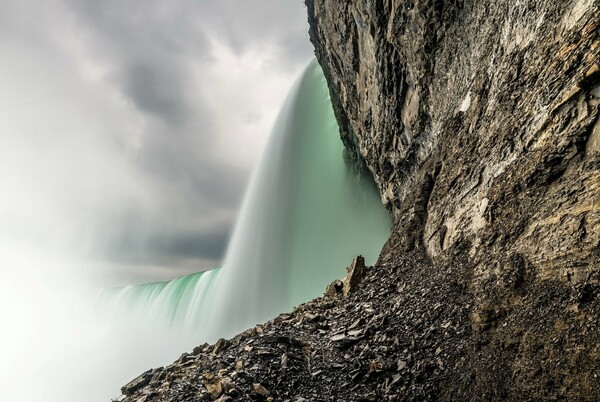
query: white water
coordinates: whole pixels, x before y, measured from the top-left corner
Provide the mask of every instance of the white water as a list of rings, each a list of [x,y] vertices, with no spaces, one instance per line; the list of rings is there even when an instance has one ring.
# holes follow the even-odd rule
[[[344,275],[344,269],[356,255],[362,254],[368,262],[374,262],[389,233],[389,218],[371,182],[352,175],[343,160],[343,148],[322,71],[316,62],[311,62],[292,90],[275,125],[267,149],[250,185],[222,269],[184,277],[165,284],[156,284],[128,287],[118,293],[119,309],[133,311],[135,315],[170,323],[175,326],[182,326],[198,341],[213,341],[220,337],[227,337],[263,321],[321,294],[329,282]]]
[[[18,265],[47,267],[48,276],[6,276],[0,286],[0,316],[2,320],[0,350],[0,401],[23,402],[106,402],[118,395],[119,387],[148,368],[168,364],[180,354],[203,342],[230,336],[322,293],[327,283],[344,275],[344,269],[355,255],[363,254],[369,263],[374,261],[389,232],[389,217],[371,183],[350,174],[342,159],[343,150],[328,94],[326,83],[317,64],[313,62],[307,68],[291,92],[277,121],[263,159],[252,180],[222,268],[181,278],[165,283],[141,285],[106,292],[102,300],[109,303],[100,310],[90,304],[94,297],[90,289],[79,287],[73,279],[52,277],[52,272],[75,272],[50,266],[65,264],[62,260],[53,261],[46,256],[24,261],[20,255],[13,260],[0,258],[1,266],[12,267],[5,272],[24,272]]]

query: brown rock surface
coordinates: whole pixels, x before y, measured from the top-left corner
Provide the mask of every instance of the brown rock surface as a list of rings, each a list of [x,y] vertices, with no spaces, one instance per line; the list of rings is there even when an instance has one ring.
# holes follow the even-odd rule
[[[355,291],[360,283],[364,278],[366,274],[366,268],[364,258],[361,256],[356,256],[349,267],[347,267],[347,274],[343,281],[343,287],[342,292],[344,296],[346,296],[351,293]]]
[[[394,214],[406,250],[422,243],[436,263],[451,258],[459,251],[468,252],[476,261],[476,276],[483,278],[494,274],[494,268],[486,261],[488,253],[497,253],[502,260],[515,253],[528,261],[540,276],[558,278],[584,278],[600,258],[600,204],[600,171],[598,153],[600,62],[599,0],[558,1],[422,1],[308,1],[312,40],[327,77],[344,141],[371,170],[382,194],[383,201]]]
[[[328,401],[457,400],[600,400],[600,32],[600,0],[450,0],[307,0],[311,39],[327,78],[349,160],[368,166],[395,221],[395,228],[377,263],[345,298],[340,294],[344,284],[331,285],[328,294],[216,347],[207,345],[196,348],[190,360],[174,362],[124,400],[131,401],[215,400],[205,384],[223,383],[221,400]]]
[[[372,172],[384,201],[395,217],[396,226],[392,244],[396,251],[423,248],[437,270],[464,260],[469,274],[455,280],[464,283],[472,300],[473,347],[482,349],[470,356],[475,386],[471,398],[502,388],[486,370],[505,370],[508,374],[502,379],[525,396],[530,389],[547,387],[548,394],[535,393],[535,399],[575,392],[578,398],[591,398],[586,391],[572,391],[575,383],[587,390],[598,384],[600,364],[595,337],[579,336],[565,344],[564,333],[585,322],[596,325],[599,318],[576,307],[561,310],[548,307],[562,302],[546,289],[572,294],[587,288],[595,301],[600,273],[600,154],[598,144],[600,120],[600,0],[549,1],[535,0],[520,1],[347,1],[307,0],[312,41],[327,78],[345,143]],[[524,313],[546,317],[547,323],[537,325]],[[510,345],[514,352],[498,354],[498,346]],[[532,363],[545,355],[544,364]],[[388,248],[381,259],[394,252]],[[537,307],[528,304],[537,299]]]

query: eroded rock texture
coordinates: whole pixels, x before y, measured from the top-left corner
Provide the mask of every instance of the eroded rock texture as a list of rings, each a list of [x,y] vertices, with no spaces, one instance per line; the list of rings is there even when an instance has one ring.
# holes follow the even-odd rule
[[[307,0],[311,37],[328,82],[349,160],[366,164],[378,184],[384,202],[395,218],[395,227],[375,267],[348,270],[350,277],[330,285],[326,295],[228,341],[202,346],[166,368],[147,373],[129,384],[127,402],[266,400],[270,401],[475,401],[600,400],[600,31],[600,0]],[[352,282],[352,292],[345,292],[343,287]]]
[[[395,217],[394,252],[423,247],[437,270],[463,258],[470,272],[464,280],[475,304],[471,316],[475,342],[492,342],[488,349],[473,357],[472,366],[510,370],[515,387],[543,389],[543,380],[550,388],[599,385],[595,378],[600,374],[599,347],[584,338],[556,347],[546,344],[584,322],[599,322],[576,305],[549,310],[557,302],[551,292],[586,288],[595,296],[600,272],[600,35],[600,0],[548,0],[436,0],[307,0],[311,38],[328,80],[343,138],[355,159],[362,159],[374,175],[384,201]],[[501,356],[504,361],[493,363],[486,354],[503,343],[510,342],[517,352]],[[518,314],[535,297],[540,310],[528,308],[529,314],[546,317],[540,324]],[[548,354],[544,367],[531,363],[535,353]],[[574,369],[580,356],[586,356],[585,369]],[[579,391],[570,397],[586,398],[586,391]]]
[[[591,0],[556,1],[480,1],[458,0],[344,1],[318,0],[308,2],[312,38],[318,58],[326,72],[345,141],[364,159],[381,190],[383,201],[394,213],[408,249],[423,241],[430,256],[439,261],[465,249],[475,258],[482,253],[519,254],[545,277],[575,280],[586,277],[599,260],[599,174],[598,115],[600,72],[599,12],[600,2]],[[486,263],[478,267],[477,276],[489,276],[495,269]]]

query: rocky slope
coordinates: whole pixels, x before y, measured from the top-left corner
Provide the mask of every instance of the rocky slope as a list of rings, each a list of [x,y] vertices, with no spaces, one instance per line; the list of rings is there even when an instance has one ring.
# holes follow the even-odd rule
[[[128,401],[225,400],[600,400],[600,112],[600,0],[445,0],[307,0],[311,39],[326,75],[349,160],[368,166],[395,221],[394,230],[375,267],[366,270],[365,279],[347,296],[331,293],[225,343],[200,347],[168,368],[146,374],[124,389]]]

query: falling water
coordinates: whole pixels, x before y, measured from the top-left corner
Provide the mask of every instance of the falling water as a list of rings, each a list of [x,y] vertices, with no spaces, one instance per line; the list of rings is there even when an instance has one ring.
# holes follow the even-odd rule
[[[222,267],[208,272],[191,275],[168,282],[127,287],[111,293],[112,302],[135,317],[143,317],[155,323],[159,320],[193,333],[195,341],[213,341],[219,337],[227,337],[322,294],[327,283],[344,275],[344,269],[355,255],[362,254],[368,262],[374,262],[389,233],[390,220],[371,181],[352,173],[343,160],[343,150],[326,83],[319,65],[314,60],[307,67],[291,91],[279,116],[262,160],[252,179]]]

